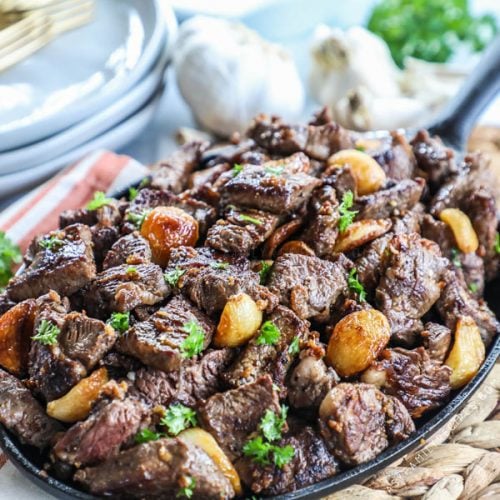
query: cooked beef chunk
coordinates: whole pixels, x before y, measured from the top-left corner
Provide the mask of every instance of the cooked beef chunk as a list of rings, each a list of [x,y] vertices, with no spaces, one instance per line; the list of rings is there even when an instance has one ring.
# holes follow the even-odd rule
[[[442,406],[446,400],[451,390],[450,383],[451,369],[440,362],[430,358],[429,353],[422,347],[412,350],[397,348],[384,350],[381,355],[381,360],[374,363],[371,369],[376,371],[380,376],[379,380],[385,392],[398,398],[405,406],[412,417],[418,418],[428,411]]]
[[[380,141],[379,146],[374,149],[368,148],[365,152],[373,157],[382,167],[388,178],[398,181],[405,179],[410,179],[414,176],[414,172],[416,167],[416,160],[413,151],[404,134],[394,130],[387,139]]]
[[[355,179],[353,175],[351,167],[347,165],[340,167],[336,165],[329,168],[328,167],[322,176],[323,184],[333,187],[335,190],[337,199],[341,200],[345,194],[350,190],[356,197],[357,193],[357,188]]]
[[[406,345],[413,345],[416,339],[415,334],[422,330],[421,318],[433,305],[439,298],[442,287],[442,280],[448,261],[442,257],[438,245],[421,237],[415,233],[408,235],[395,235],[389,243],[388,247],[390,254],[387,267],[376,291],[376,299],[381,311],[386,315],[390,322],[392,334],[394,339]]]
[[[457,249],[457,244],[453,232],[448,224],[436,219],[431,214],[423,214],[421,222],[421,228],[423,237],[436,242],[439,246],[443,255],[448,258],[451,258],[453,253],[455,253]]]
[[[189,188],[191,188],[192,192],[197,192],[197,188],[202,188],[207,185],[211,185],[216,182],[220,175],[232,169],[231,163],[220,163],[211,167],[201,170],[192,173],[189,179]]]
[[[98,271],[102,268],[102,264],[106,255],[112,246],[117,240],[119,237],[119,232],[117,227],[101,226],[100,224],[91,227],[94,256]]]
[[[351,132],[345,129],[333,122],[318,126],[309,126],[307,130],[307,140],[304,151],[307,155],[318,160],[325,161],[334,153],[342,149],[348,149],[352,148],[354,144]]]
[[[194,407],[214,394],[222,390],[222,375],[229,365],[233,358],[233,353],[231,349],[210,350],[199,359],[184,361],[178,371],[167,372],[151,368],[143,368],[136,373],[135,380],[135,388],[153,405],[160,405],[167,406],[174,402],[179,402],[190,407]]]
[[[188,326],[192,324],[194,328],[200,328],[204,336],[203,349],[207,348],[211,341],[215,326],[209,318],[195,307],[187,300],[181,296],[175,296],[166,306],[161,308],[146,321],[137,324],[126,332],[119,340],[117,344],[119,351],[136,357],[146,364],[164,371],[178,370],[185,356],[182,345],[192,330]]]
[[[355,200],[354,209],[358,211],[357,219],[374,219],[387,218],[394,215],[398,215],[413,208],[419,201],[422,195],[425,184],[424,180],[419,177],[413,180],[409,179],[400,181],[392,185],[389,184],[386,188],[368,195],[360,196]]]
[[[77,224],[83,224],[89,226],[93,226],[97,224],[110,227],[118,225],[121,220],[121,211],[124,204],[116,200],[112,200],[107,204],[95,210],[84,209],[68,210],[61,213],[59,221],[60,227],[64,228],[70,225]]]
[[[38,251],[29,267],[22,273],[11,279],[7,289],[8,297],[15,301],[19,301],[29,298],[36,298],[52,289],[62,295],[70,295],[89,283],[95,276],[96,271],[92,248],[92,239],[90,230],[87,226],[76,224],[50,234],[62,242],[45,249],[39,245]]]
[[[279,306],[273,311],[268,320],[277,327],[280,333],[278,341],[274,344],[260,343],[258,335],[251,339],[231,368],[227,372],[225,377],[228,383],[234,387],[256,381],[260,377],[265,374],[269,374],[280,391],[280,397],[284,398],[286,394],[285,377],[296,354],[290,351],[291,342],[297,337],[300,341],[305,341],[308,334],[307,324],[296,316],[291,310],[285,307]]]
[[[0,369],[0,422],[8,429],[16,434],[22,442],[39,448],[43,448],[49,445],[53,440],[57,432],[63,430],[58,422],[47,416],[45,410],[24,385],[16,378]]]
[[[460,283],[458,278],[451,271],[446,274],[445,278],[446,284],[436,305],[439,313],[448,328],[455,330],[456,322],[460,316],[470,316],[475,320],[480,331],[483,342],[488,347],[494,337],[500,330],[500,324],[497,320],[494,314],[483,299],[476,300]]]
[[[230,165],[247,163],[260,164],[267,159],[263,150],[258,147],[253,139],[241,139],[237,144],[215,145],[208,148],[202,153],[200,164],[204,167],[210,167],[222,164],[228,164]]]
[[[172,205],[183,210],[193,217],[198,222],[199,232],[202,236],[206,235],[208,230],[217,220],[217,210],[203,201],[195,198],[188,192],[185,192],[179,195],[177,201]]]
[[[330,389],[339,382],[339,378],[335,371],[331,367],[327,367],[323,359],[309,355],[302,358],[298,364],[293,370],[288,383],[288,399],[291,406],[298,409],[303,408],[308,408],[317,409]]]
[[[178,439],[164,438],[156,441],[142,444],[123,452],[100,465],[83,469],[75,473],[75,479],[93,494],[101,496],[111,495],[130,498],[177,498],[184,487],[192,485],[191,494],[195,499],[220,500],[233,498],[235,493],[229,481],[206,453],[196,446]]]
[[[278,257],[274,264],[268,284],[270,290],[280,298],[280,303],[289,307],[302,319],[310,318],[320,322],[327,322],[330,317],[330,309],[335,303],[339,297],[347,288],[347,277],[349,262],[346,258],[340,259],[336,262],[331,262],[315,257],[289,253]]]
[[[186,188],[189,175],[194,169],[199,161],[204,150],[208,147],[208,143],[200,141],[194,141],[185,145],[165,160],[159,162],[152,166],[152,179],[151,186],[171,191],[178,194]]]
[[[122,237],[117,241],[113,245],[107,254],[103,264],[103,269],[107,269],[124,264],[135,265],[135,264],[150,263],[151,261],[151,250],[148,241],[138,233],[135,232]]]
[[[276,167],[268,168],[265,163],[263,166],[255,166],[247,165],[241,172],[226,183],[221,190],[222,199],[225,205],[233,204],[240,207],[253,208],[267,211],[278,214],[294,211],[304,204],[307,200],[314,188],[321,184],[318,179],[305,173],[289,170],[285,167]]]
[[[206,245],[221,252],[242,255],[247,255],[265,241],[276,228],[280,220],[278,216],[258,210],[241,210],[231,205],[227,211],[225,218],[220,220],[209,229],[207,234]]]
[[[5,292],[0,293],[0,315],[2,315],[16,305],[16,302],[12,301],[9,297],[7,293],[8,292],[3,291]]]
[[[435,323],[430,322],[425,324],[424,329],[421,333],[425,347],[431,359],[443,363],[450,347],[452,338],[451,330],[445,326]]]
[[[232,461],[242,455],[242,448],[252,433],[256,431],[262,418],[268,409],[278,414],[280,410],[278,393],[273,384],[272,379],[268,376],[263,376],[253,382],[225,392],[216,394],[207,400],[198,413],[202,426],[213,435],[221,447]]]
[[[419,130],[411,142],[418,167],[423,173],[432,188],[436,188],[449,176],[457,173],[457,166],[454,153],[450,148],[445,147],[441,140],[437,137],[430,137],[429,133],[425,130]]]
[[[84,302],[86,310],[95,317],[107,318],[112,313],[129,311],[141,305],[153,305],[163,300],[168,295],[168,291],[161,268],[154,264],[139,264],[135,266],[122,265],[104,270],[90,283],[85,292]]]
[[[246,458],[239,460],[236,465],[238,471],[244,483],[255,493],[265,495],[278,495],[302,488],[335,475],[338,471],[338,465],[335,459],[328,450],[322,438],[310,427],[304,427],[302,430],[277,442],[277,446],[292,446],[294,450],[294,458],[280,469],[273,464],[265,465],[259,465]]]
[[[327,395],[321,404],[319,412],[320,416],[320,431],[330,450],[339,460],[346,464],[355,465],[368,461],[375,457],[389,445],[400,441],[408,437],[415,429],[413,422],[400,401],[385,395],[371,384],[358,384],[342,383],[333,388]],[[392,420],[397,417],[397,421]]]
[[[93,411],[86,420],[77,423],[70,427],[55,444],[52,455],[55,460],[78,467],[96,464],[117,454],[124,443],[136,434],[141,423],[148,413],[148,406],[139,400],[130,398],[126,398],[122,400],[118,399],[108,402],[103,401]]]

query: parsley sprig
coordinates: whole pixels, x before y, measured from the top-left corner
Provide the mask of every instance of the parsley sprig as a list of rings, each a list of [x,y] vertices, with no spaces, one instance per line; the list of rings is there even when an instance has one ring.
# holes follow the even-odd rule
[[[285,168],[284,166],[268,166],[264,167],[265,172],[272,175],[281,175],[283,172]]]
[[[259,345],[267,344],[268,345],[275,345],[279,340],[281,333],[278,327],[272,321],[268,320],[269,321],[264,322],[261,327],[260,332],[256,340],[256,344]]]
[[[197,419],[196,412],[190,408],[189,408],[179,403],[170,406],[160,421],[160,425],[164,426],[168,429],[168,433],[176,437],[181,432],[191,426],[197,426]]]
[[[138,189],[134,187],[130,187],[128,191],[128,195],[129,201],[133,201],[137,196],[139,191],[138,190]]]
[[[273,410],[267,409],[259,424],[259,428],[262,432],[263,436],[270,442],[275,441],[281,439],[283,427],[285,426],[288,412],[288,407],[282,404],[280,413],[278,416]]]
[[[232,169],[233,177],[235,177],[240,174],[243,170],[243,166],[240,164],[235,163]]]
[[[245,214],[240,214],[238,218],[242,221],[251,223],[255,225],[262,225],[263,223],[262,221],[256,218],[249,216]]]
[[[45,345],[52,345],[57,343],[57,338],[60,333],[60,330],[57,326],[45,319],[43,319],[37,329],[37,333],[31,338]]]
[[[494,246],[494,250],[496,254],[500,254],[500,233],[497,232],[496,234]]]
[[[104,192],[100,191],[96,191],[94,195],[93,199],[87,204],[86,209],[90,211],[94,211],[106,205],[112,204],[114,201],[113,199],[106,196]]]
[[[19,264],[22,260],[22,256],[19,247],[11,241],[4,231],[0,231],[0,286],[6,286],[13,274],[12,268],[15,264]]]
[[[48,238],[40,240],[38,245],[42,248],[47,249],[51,251],[53,251],[59,248],[63,245],[64,245],[64,241],[61,239],[53,235]]]
[[[300,340],[298,336],[295,336],[290,345],[288,349],[288,353],[293,356],[294,355],[298,354],[300,351]]]
[[[127,214],[126,219],[129,223],[130,222],[135,225],[137,229],[141,229],[142,225],[144,222],[146,218],[151,211],[152,210],[146,209],[142,211],[137,213],[135,212],[131,212]]]
[[[185,358],[191,358],[199,354],[203,351],[203,347],[205,339],[205,334],[203,328],[194,320],[192,320],[183,325],[183,329],[188,335],[185,340],[181,343],[180,348],[182,353]]]
[[[352,223],[358,211],[350,210],[352,208],[354,201],[354,196],[351,190],[345,192],[342,198],[342,202],[339,206],[339,210],[340,216],[338,224],[339,230],[342,234]]]
[[[260,268],[259,272],[260,282],[261,285],[265,285],[266,283],[272,268],[272,264],[264,260],[260,262]]]
[[[450,253],[451,257],[450,259],[453,265],[458,268],[461,268],[462,266],[460,259],[460,253],[458,249],[456,248],[452,248]]]
[[[211,263],[210,266],[211,267],[214,269],[219,269],[223,270],[228,269],[229,265],[229,263],[227,262],[214,262],[216,263]]]
[[[196,483],[195,479],[189,476],[185,478],[186,485],[180,488],[176,495],[176,498],[192,498],[196,484]]]
[[[349,273],[348,278],[348,286],[350,290],[358,294],[359,302],[366,302],[366,292],[363,285],[359,282],[358,277],[358,272],[356,268],[352,268]]]
[[[110,318],[108,322],[117,332],[123,333],[129,328],[130,318],[130,312],[128,311],[123,313],[117,312],[112,313]]]
[[[173,287],[176,287],[180,278],[184,275],[186,271],[181,269],[177,267],[173,270],[169,271],[164,274],[164,278],[166,283]]]
[[[158,433],[148,428],[145,428],[140,431],[136,434],[134,439],[137,444],[140,444],[148,442],[157,440],[165,436],[161,433]]]

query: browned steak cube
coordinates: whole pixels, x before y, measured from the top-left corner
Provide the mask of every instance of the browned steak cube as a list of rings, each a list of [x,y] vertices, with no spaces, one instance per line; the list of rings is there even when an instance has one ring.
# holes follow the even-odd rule
[[[103,264],[103,269],[107,269],[124,264],[132,265],[150,263],[151,261],[151,250],[148,241],[137,232],[132,233],[122,237],[116,241],[106,255]]]
[[[447,355],[452,339],[452,334],[450,329],[443,325],[437,323],[429,322],[425,324],[424,329],[421,333],[423,339],[423,343],[431,359],[443,363]]]
[[[132,266],[123,264],[119,266],[107,269],[97,275],[87,288],[84,298],[85,309],[93,316],[106,318],[113,312],[122,312],[129,311],[141,305],[154,305],[168,296],[168,288],[165,282],[162,270],[157,264],[140,264]]]
[[[45,248],[38,244],[38,251],[34,256],[32,262],[23,273],[13,278],[8,285],[7,290],[9,297],[16,301],[20,301],[29,298],[35,298],[52,290],[66,296],[74,293],[86,285],[95,277],[96,271],[93,253],[91,231],[87,226],[76,224],[50,234],[59,240],[51,248]]]
[[[196,446],[178,439],[163,439],[138,445],[99,465],[78,471],[74,479],[95,495],[110,495],[131,498],[174,498],[182,496],[183,488],[191,485],[190,491],[194,498],[203,498],[209,500],[226,500],[234,497],[235,493],[229,481],[206,453]]]
[[[49,445],[57,433],[62,430],[62,426],[56,421],[47,416],[45,410],[38,401],[34,398],[30,392],[18,379],[0,369],[0,422],[8,429],[17,435],[22,442],[39,448],[43,448]]]
[[[181,296],[176,296],[164,307],[155,312],[147,321],[138,323],[120,338],[117,346],[120,351],[138,358],[147,365],[166,371],[178,370],[183,360],[187,357],[193,357],[193,354],[184,350],[183,346],[191,331],[195,326],[203,333],[202,350],[206,349],[210,343],[215,329],[214,323],[203,313],[196,308],[187,300]],[[193,328],[189,328],[191,324]]]
[[[264,376],[251,383],[226,392],[215,394],[200,408],[199,415],[202,426],[211,433],[231,460],[238,458],[242,453],[242,448],[252,433],[256,431],[262,418],[268,409],[278,414],[280,410],[278,395],[270,376]]]

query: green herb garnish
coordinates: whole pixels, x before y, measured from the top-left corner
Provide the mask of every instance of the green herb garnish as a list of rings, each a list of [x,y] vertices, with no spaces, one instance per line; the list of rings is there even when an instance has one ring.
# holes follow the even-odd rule
[[[37,333],[31,338],[45,345],[53,345],[57,343],[57,338],[60,333],[60,329],[55,325],[47,320],[43,319],[37,329]]]
[[[177,267],[173,270],[165,273],[164,276],[165,282],[173,287],[176,287],[180,278],[184,275],[186,271],[181,269]]]
[[[300,340],[298,336],[295,336],[290,345],[288,349],[289,354],[293,356],[294,355],[298,354],[300,351]]]
[[[363,285],[359,282],[357,274],[357,268],[352,268],[349,273],[348,278],[348,286],[350,290],[358,294],[359,302],[366,302],[366,292]]]
[[[169,434],[175,436],[184,430],[191,426],[197,426],[197,421],[196,412],[190,408],[189,408],[179,403],[170,406],[160,421],[160,425],[165,426],[168,430]]]
[[[22,261],[22,257],[19,246],[12,242],[5,232],[0,231],[0,286],[6,286],[13,275],[12,267],[16,264],[18,264]]]
[[[126,269],[126,273],[129,274],[136,274],[137,272],[137,268],[134,266],[128,266]]]
[[[273,447],[273,445],[267,442],[265,442],[261,436],[257,436],[257,437],[250,440],[244,445],[242,450],[244,455],[250,458],[256,463],[263,465],[266,465],[270,463],[269,455]]]
[[[223,270],[228,269],[229,265],[229,263],[225,262],[217,262],[215,263],[211,263],[210,266],[211,267],[214,269],[221,269]]]
[[[494,250],[496,254],[500,254],[500,233],[497,232],[496,235],[495,239]]]
[[[128,311],[123,313],[117,312],[112,313],[110,318],[108,322],[115,330],[123,334],[129,327],[130,316],[130,312]]]
[[[353,192],[349,190],[344,193],[339,209],[340,216],[338,224],[339,230],[342,234],[352,223],[355,217],[358,212],[349,209],[353,206],[354,201],[354,197]]]
[[[468,285],[469,290],[473,293],[476,293],[478,291],[478,287],[479,288],[477,283],[476,283],[473,282]]]
[[[267,166],[265,167],[264,168],[265,172],[272,175],[281,175],[283,172],[285,168],[284,166],[277,166],[273,167],[271,166]]]
[[[261,327],[259,335],[256,340],[256,344],[259,345],[267,344],[268,345],[275,345],[278,341],[280,337],[281,333],[279,329],[273,322],[268,320],[268,321],[264,322]]]
[[[191,358],[199,354],[203,351],[203,348],[205,340],[205,334],[202,328],[195,320],[192,320],[184,324],[183,329],[188,335],[182,343],[180,347],[182,353],[185,358]]]
[[[128,221],[135,225],[137,229],[140,229],[145,220],[145,219],[151,211],[152,210],[146,209],[139,213],[137,213],[131,212],[127,214],[126,219]]]
[[[130,187],[128,191],[128,195],[129,201],[132,201],[137,197],[138,193],[138,189],[134,187]]]
[[[450,253],[451,257],[451,261],[454,266],[458,268],[461,268],[462,266],[460,259],[460,253],[458,249],[456,248],[452,248]]]
[[[364,152],[366,151],[366,148],[362,145],[358,144],[360,145],[356,145],[355,148],[357,151]]]
[[[260,283],[261,285],[265,285],[272,268],[272,264],[264,260],[260,262],[260,271],[259,269]]]
[[[50,236],[49,238],[45,239],[39,241],[39,245],[41,248],[48,249],[52,251],[58,248],[63,245],[64,245],[64,241],[60,239],[55,236]]]
[[[262,433],[267,440],[271,442],[281,439],[283,427],[285,426],[287,417],[288,409],[285,405],[282,405],[280,415],[278,415],[273,411],[269,409],[267,410],[261,420],[259,427]]]
[[[234,177],[241,173],[243,170],[243,166],[240,164],[234,164],[233,168],[232,169],[233,175]]]
[[[148,442],[157,440],[163,437],[163,434],[159,433],[147,428],[145,428],[136,434],[134,439],[137,444],[140,444]]]
[[[239,217],[240,220],[245,222],[249,222],[255,225],[262,225],[263,222],[262,221],[258,219],[244,214],[240,214]]]
[[[195,479],[191,477],[187,477],[186,479],[185,477],[186,482],[186,486],[180,488],[176,495],[176,498],[192,498],[196,484],[196,483]]]
[[[114,201],[113,199],[106,196],[104,192],[100,191],[96,191],[94,195],[93,199],[87,204],[86,209],[90,211],[94,211],[106,205],[112,204]]]
[[[282,447],[273,446],[273,459],[274,463],[277,467],[281,469],[285,465],[289,463],[293,458],[295,454],[295,449],[291,445],[287,445]]]

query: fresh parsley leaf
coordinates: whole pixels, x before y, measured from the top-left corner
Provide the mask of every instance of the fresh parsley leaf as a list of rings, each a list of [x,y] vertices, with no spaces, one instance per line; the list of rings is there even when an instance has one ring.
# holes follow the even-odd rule
[[[187,477],[186,480],[186,485],[179,489],[179,490],[176,495],[176,498],[192,498],[196,484],[196,483],[195,479],[191,477]]]
[[[476,293],[478,290],[478,284],[473,282],[471,282],[468,286],[469,290],[473,293]]]
[[[255,462],[262,465],[266,465],[270,463],[269,455],[273,447],[270,443],[264,441],[261,436],[257,436],[257,437],[249,441],[244,445],[242,450],[244,455],[250,458]]]
[[[256,344],[259,345],[267,344],[268,345],[273,345],[277,343],[280,337],[281,333],[279,329],[272,321],[268,320],[268,321],[264,322],[260,329],[260,333],[256,340]]]
[[[132,201],[137,197],[138,193],[138,189],[134,187],[130,187],[128,191],[128,195],[129,201]]]
[[[139,190],[147,186],[151,183],[151,178],[149,177],[144,177],[141,181],[138,188]]]
[[[290,345],[288,349],[289,354],[294,355],[298,354],[300,351],[300,340],[298,336],[295,336]]]
[[[356,150],[361,152],[365,152],[366,150],[366,149],[363,145],[359,144],[358,143],[355,147]]]
[[[136,434],[134,439],[137,444],[140,444],[160,439],[163,435],[152,430],[147,428],[140,430],[137,434]]]
[[[281,447],[277,446],[273,446],[273,451],[272,449],[273,457],[273,461],[276,466],[280,468],[287,464],[291,461],[295,454],[295,450],[292,445],[288,445]]]
[[[106,197],[105,193],[101,191],[96,191],[94,195],[93,199],[87,204],[86,209],[92,211],[96,210],[106,205],[112,204],[114,201],[112,198]]]
[[[262,221],[258,219],[244,214],[240,214],[238,218],[242,221],[251,223],[255,225],[262,225],[263,222]]]
[[[130,316],[130,312],[128,311],[123,313],[117,312],[112,313],[110,318],[108,322],[115,330],[123,334],[129,327]]]
[[[266,283],[272,267],[272,263],[263,260],[263,261],[260,262],[260,269],[259,273],[260,279],[260,284],[263,285]]]
[[[128,266],[126,270],[126,273],[129,274],[133,274],[137,273],[137,268],[134,266]]]
[[[0,231],[0,286],[6,286],[13,275],[12,267],[16,264],[19,264],[22,260],[20,249],[17,245],[12,242],[5,232]]]
[[[189,336],[181,343],[180,348],[182,353],[185,358],[191,358],[201,353],[202,352],[205,339],[205,334],[202,328],[195,320],[192,320],[183,325],[183,329]]]
[[[366,292],[363,285],[359,282],[357,274],[357,268],[352,268],[349,273],[348,278],[348,285],[349,289],[358,294],[359,302],[366,302]]]
[[[500,254],[500,233],[497,232],[496,235],[494,247],[494,250],[496,254]]]
[[[287,414],[289,409],[284,405],[282,405],[280,415],[278,415],[270,409],[266,410],[266,411],[260,422],[259,427],[263,434],[266,439],[270,442],[275,441],[282,438],[282,430],[286,422]]]
[[[452,248],[451,251],[451,261],[454,266],[458,268],[461,268],[462,266],[460,259],[460,253],[458,249],[456,248]]]
[[[64,245],[64,241],[60,239],[55,236],[50,236],[49,238],[45,239],[39,241],[39,245],[41,248],[48,249],[51,251],[53,251],[60,247],[60,246]]]
[[[176,436],[182,431],[191,426],[197,426],[197,421],[196,412],[190,408],[189,408],[179,403],[170,406],[160,421],[160,425],[166,426],[170,435]]]
[[[243,166],[240,164],[234,164],[233,168],[232,169],[233,175],[234,177],[241,173],[243,170]]]
[[[181,269],[177,266],[174,270],[166,272],[164,275],[165,282],[173,287],[176,287],[180,278],[184,275],[186,271]]]
[[[146,218],[151,211],[152,210],[146,209],[141,212],[137,213],[133,212],[128,213],[125,219],[135,225],[137,229],[140,229]]]
[[[267,167],[264,167],[265,172],[272,175],[281,175],[283,172],[285,168],[284,166],[273,166],[275,167],[269,166],[265,166]]]
[[[55,325],[47,320],[43,319],[37,329],[37,333],[31,338],[45,345],[52,345],[57,343],[57,338],[60,333],[60,329]]]
[[[229,267],[229,263],[225,262],[217,262],[215,263],[211,263],[210,266],[211,267],[214,269],[220,269],[224,270],[228,268]]]
[[[353,193],[349,189],[343,196],[342,201],[339,207],[340,218],[338,224],[339,230],[342,234],[352,223],[355,217],[358,212],[349,209],[353,206],[354,201],[354,197]]]

